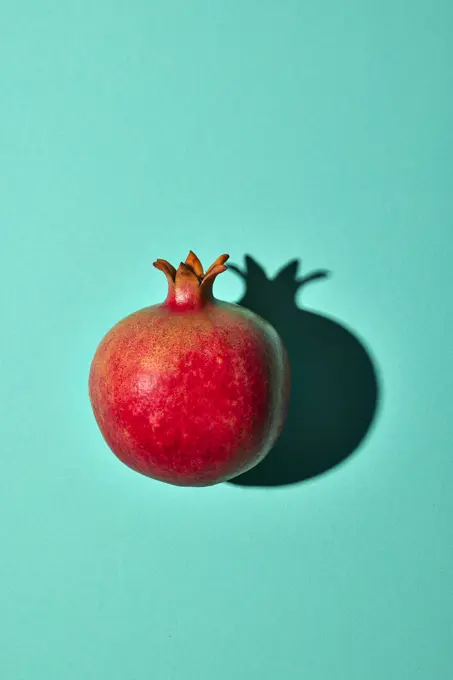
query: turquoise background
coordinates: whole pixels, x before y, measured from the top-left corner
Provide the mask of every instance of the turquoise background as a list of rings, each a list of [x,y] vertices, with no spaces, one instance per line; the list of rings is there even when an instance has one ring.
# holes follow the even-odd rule
[[[316,1],[59,1],[3,0],[0,25],[0,199],[2,322],[1,342],[0,609],[0,676],[6,680],[171,680],[252,679],[442,680],[453,676],[452,497],[453,452],[452,351],[453,5],[449,0]],[[304,272],[321,267],[333,271],[333,278],[304,289],[304,304],[349,325],[365,343],[379,368],[383,397],[374,427],[358,452],[339,467],[307,483],[275,489],[250,489],[224,485],[199,490],[172,488],[133,473],[110,454],[94,423],[86,391],[90,360],[101,337],[121,317],[165,296],[165,279],[150,266],[156,256],[179,262],[192,247],[206,264],[226,250],[239,263],[250,252],[272,275],[292,257],[302,257]],[[230,272],[217,280],[217,296],[234,301],[242,295],[242,282]]]

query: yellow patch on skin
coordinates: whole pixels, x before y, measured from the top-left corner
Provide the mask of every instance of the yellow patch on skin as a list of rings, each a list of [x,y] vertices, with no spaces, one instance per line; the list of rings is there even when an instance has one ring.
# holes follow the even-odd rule
[[[122,436],[128,441],[129,441],[133,438],[132,437],[127,429],[123,429],[122,432]]]
[[[162,360],[158,353],[151,353],[143,356],[140,360],[140,367],[145,370],[150,371],[161,368]]]
[[[93,360],[92,365],[92,371],[98,375],[102,375],[106,370],[107,364],[109,357],[108,353],[102,345],[98,349]]]
[[[223,417],[222,420],[223,423],[228,426],[232,428],[235,426],[236,426],[236,419],[232,417]]]
[[[163,413],[160,411],[154,411],[149,414],[148,419],[149,423],[152,427],[156,427],[159,426],[163,416]]]

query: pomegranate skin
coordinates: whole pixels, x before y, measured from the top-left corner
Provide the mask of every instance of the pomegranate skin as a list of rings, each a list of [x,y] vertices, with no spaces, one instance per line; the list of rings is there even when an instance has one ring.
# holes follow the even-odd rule
[[[135,471],[164,482],[181,486],[207,486],[228,480],[248,470],[261,461],[273,446],[283,427],[289,394],[289,367],[282,341],[272,326],[252,312],[236,305],[215,300],[211,295],[212,281],[204,297],[192,282],[184,292],[176,296],[169,277],[169,296],[163,304],[147,307],[123,319],[110,330],[101,342],[92,361],[89,378],[89,394],[96,421],[107,444],[120,460]]]

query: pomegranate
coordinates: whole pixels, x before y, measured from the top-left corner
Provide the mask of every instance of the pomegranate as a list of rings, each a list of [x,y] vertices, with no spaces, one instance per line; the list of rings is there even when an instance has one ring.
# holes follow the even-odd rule
[[[107,445],[120,460],[135,471],[164,482],[182,486],[207,486],[228,480],[251,469],[265,457],[276,441],[283,427],[289,395],[289,367],[286,352],[279,336],[272,326],[254,313],[238,305],[219,301],[213,297],[213,283],[218,274],[226,270],[227,255],[222,255],[205,271],[192,250],[177,270],[165,260],[159,259],[153,265],[167,276],[169,293],[163,303],[144,308],[126,317],[112,328],[98,346],[91,365],[89,380],[89,394],[95,418]]]

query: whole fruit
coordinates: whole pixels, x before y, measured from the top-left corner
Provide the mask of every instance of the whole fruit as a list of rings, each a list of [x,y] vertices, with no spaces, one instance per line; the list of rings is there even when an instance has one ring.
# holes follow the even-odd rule
[[[169,293],[163,303],[147,307],[126,317],[111,329],[100,343],[92,362],[89,378],[89,394],[95,418],[106,442],[119,459],[137,472],[168,483],[184,486],[207,486],[228,480],[250,469],[263,459],[276,441],[283,427],[289,395],[289,368],[286,352],[279,336],[272,326],[257,315],[241,306],[216,300],[211,292],[216,275],[226,270],[227,255],[221,255],[205,273],[199,260],[192,251],[177,270],[165,260],[158,259],[153,265],[167,276]]]

